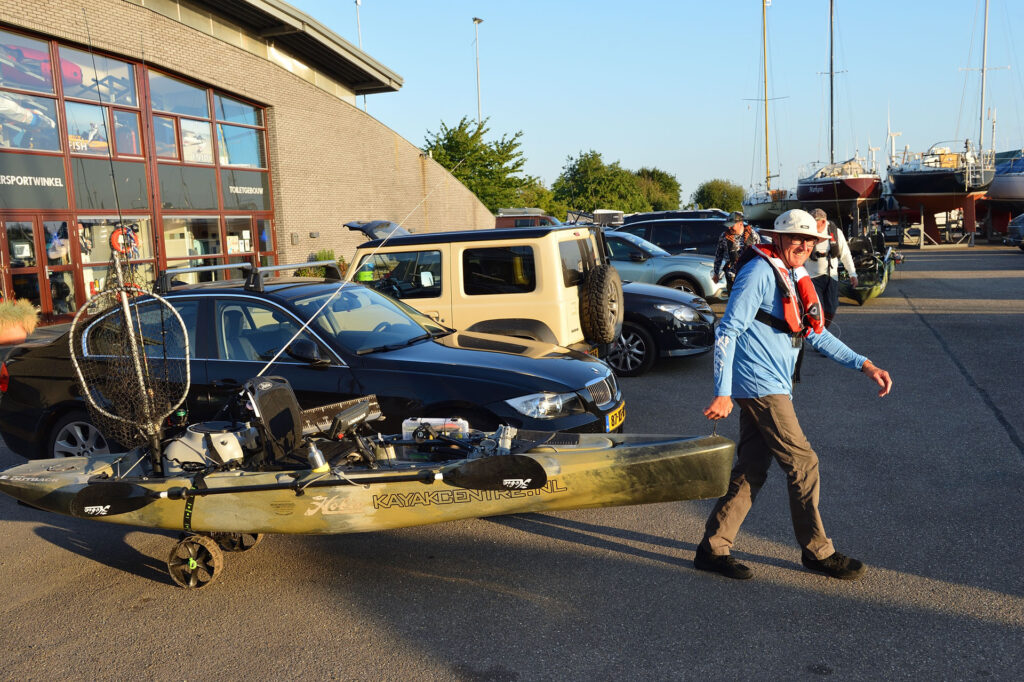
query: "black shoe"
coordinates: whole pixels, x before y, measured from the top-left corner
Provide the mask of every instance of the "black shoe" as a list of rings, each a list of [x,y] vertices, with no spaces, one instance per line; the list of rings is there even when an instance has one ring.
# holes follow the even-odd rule
[[[729,555],[714,555],[699,546],[694,559],[694,565],[696,569],[718,573],[726,577],[739,580],[752,579],[753,574],[749,567],[739,563]]]
[[[803,552],[801,558],[803,566],[807,569],[825,574],[831,577],[846,580],[855,580],[862,576],[866,570],[866,566],[860,561],[846,556],[836,551],[827,558],[819,560]]]

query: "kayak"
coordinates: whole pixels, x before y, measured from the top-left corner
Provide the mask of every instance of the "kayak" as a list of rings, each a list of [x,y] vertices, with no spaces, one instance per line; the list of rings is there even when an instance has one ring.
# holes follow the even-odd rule
[[[238,469],[192,474],[179,470],[160,477],[150,473],[144,453],[34,460],[0,473],[0,490],[30,506],[57,513],[125,525],[203,533],[241,533],[334,534],[384,530],[494,515],[589,508],[720,497],[726,491],[734,453],[734,442],[718,436],[697,437],[560,433],[517,454],[448,461],[416,461],[417,453],[378,462],[375,469],[354,465],[334,467],[318,474],[312,468],[264,471]],[[502,458],[517,457],[517,468],[526,457],[547,481],[535,488],[507,482],[499,470],[497,486],[450,482],[446,473],[481,464],[502,463]]]

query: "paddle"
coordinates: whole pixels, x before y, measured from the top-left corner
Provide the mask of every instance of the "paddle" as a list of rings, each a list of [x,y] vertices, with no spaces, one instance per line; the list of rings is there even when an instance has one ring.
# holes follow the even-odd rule
[[[470,460],[436,470],[424,469],[402,473],[381,472],[350,476],[344,479],[328,478],[305,482],[301,479],[290,482],[256,485],[206,488],[202,489],[177,487],[162,491],[154,491],[127,481],[93,481],[77,493],[70,505],[71,515],[90,518],[128,513],[140,509],[158,499],[184,499],[191,497],[279,490],[293,490],[300,495],[306,488],[312,488],[417,481],[428,483],[438,480],[453,486],[468,489],[493,491],[510,490],[532,490],[542,488],[547,482],[546,470],[535,459],[524,455],[503,455]]]

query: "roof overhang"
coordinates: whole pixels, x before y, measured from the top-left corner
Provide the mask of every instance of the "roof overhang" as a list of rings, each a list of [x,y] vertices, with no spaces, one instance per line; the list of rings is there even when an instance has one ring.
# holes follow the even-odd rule
[[[284,51],[311,67],[340,82],[358,95],[397,91],[403,84],[403,78],[387,68],[308,15],[279,0],[192,0],[193,2],[274,43],[275,47]]]

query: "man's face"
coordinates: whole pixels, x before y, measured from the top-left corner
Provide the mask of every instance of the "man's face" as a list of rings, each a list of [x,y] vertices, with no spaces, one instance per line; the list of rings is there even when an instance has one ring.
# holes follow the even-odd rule
[[[816,221],[817,229],[819,233],[825,233],[827,226],[827,219],[817,219]]]
[[[740,234],[743,229],[743,224],[740,220],[736,222],[729,226],[729,228],[732,234]]]
[[[818,240],[813,237],[802,235],[792,235],[785,234],[776,236],[777,243],[780,252],[780,256],[783,261],[789,268],[794,269],[803,266],[806,261],[809,257]]]

